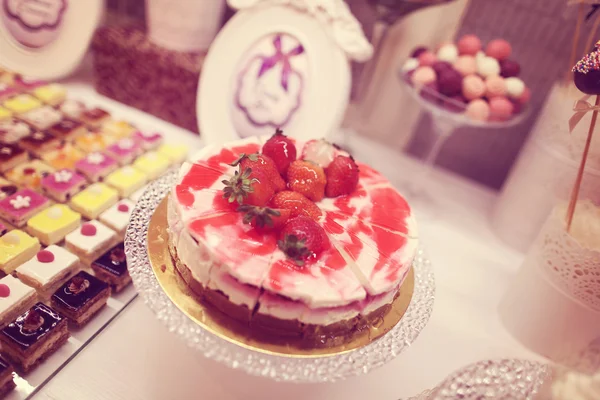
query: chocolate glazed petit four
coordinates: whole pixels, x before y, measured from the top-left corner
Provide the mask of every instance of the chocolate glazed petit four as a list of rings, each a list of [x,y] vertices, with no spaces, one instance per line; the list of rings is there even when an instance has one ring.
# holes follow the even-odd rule
[[[70,336],[67,325],[67,320],[54,310],[42,303],[38,303],[5,327],[0,333],[0,342],[5,355],[19,366],[23,372],[29,372],[43,360],[52,354],[66,342]]]
[[[93,262],[91,266],[96,276],[100,279],[110,284],[115,292],[119,292],[128,285],[132,281],[127,268],[127,262],[123,243],[120,243],[111,249],[95,261]]]
[[[87,323],[90,319],[106,305],[107,301],[111,294],[111,289],[109,285],[84,271],[80,271],[63,285],[53,294],[51,299],[53,307],[68,318],[76,327],[81,327]]]
[[[3,398],[5,396],[17,386],[14,382],[13,377],[14,367],[6,360],[2,357],[0,357],[0,398]]]

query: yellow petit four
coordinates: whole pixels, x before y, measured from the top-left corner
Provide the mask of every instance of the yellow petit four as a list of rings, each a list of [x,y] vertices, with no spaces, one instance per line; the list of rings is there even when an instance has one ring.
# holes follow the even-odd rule
[[[0,268],[4,273],[9,274],[21,264],[35,255],[40,250],[40,244],[37,238],[33,238],[26,233],[20,230],[14,230],[9,232],[0,238]]]
[[[6,108],[0,106],[0,120],[7,119],[11,117],[12,116],[12,112]]]
[[[165,172],[170,165],[169,159],[162,155],[156,152],[152,151],[145,154],[137,158],[132,166],[146,174],[149,180],[153,180]]]
[[[27,225],[29,233],[38,238],[44,245],[48,246],[56,243],[62,240],[69,233],[76,229],[79,225],[81,217],[80,214],[73,211],[67,206],[62,204],[56,204],[35,215],[28,221]]]
[[[45,103],[50,105],[55,106],[61,103],[65,100],[66,96],[66,90],[63,86],[59,84],[55,83],[36,88],[33,93],[36,97]]]
[[[32,96],[28,94],[22,94],[16,96],[9,99],[4,102],[4,107],[15,113],[24,113],[39,107],[43,105],[39,100]]]
[[[118,190],[121,197],[127,197],[140,188],[147,182],[147,178],[145,174],[130,166],[126,166],[121,168],[107,176],[105,182]]]
[[[103,123],[100,128],[101,132],[107,135],[112,137],[115,141],[119,139],[130,137],[135,130],[135,128],[130,124],[128,122],[109,119],[109,120]]]
[[[157,149],[158,153],[166,157],[170,160],[172,164],[176,164],[185,161],[188,154],[188,146],[182,145],[167,144],[163,144]]]
[[[94,183],[73,197],[70,204],[73,209],[89,219],[94,219],[113,205],[118,201],[118,192],[114,189],[102,183]]]

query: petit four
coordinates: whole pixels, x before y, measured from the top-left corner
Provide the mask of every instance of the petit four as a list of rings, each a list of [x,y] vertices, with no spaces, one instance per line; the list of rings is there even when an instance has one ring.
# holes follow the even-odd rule
[[[49,197],[59,202],[67,202],[76,194],[85,188],[87,182],[83,175],[71,169],[62,169],[60,170],[49,174],[42,179],[41,184],[42,192]]]
[[[148,178],[150,180],[156,179],[158,177],[166,171],[170,165],[169,159],[154,151],[151,151],[137,158],[133,164],[133,167],[143,172]]]
[[[5,175],[8,179],[25,187],[33,189],[40,189],[41,185],[41,180],[47,175],[55,171],[54,169],[46,164],[38,160],[33,160],[19,165],[5,173]]]
[[[15,74],[14,76],[13,85],[19,88],[24,89],[29,91],[41,86],[47,85],[47,82],[36,78],[24,76],[20,74]]]
[[[100,131],[106,135],[111,136],[115,140],[127,138],[131,136],[135,129],[132,125],[124,121],[118,121],[110,119],[107,121],[103,122],[101,126]]]
[[[5,224],[0,221],[0,237],[7,233],[8,232],[8,228]]]
[[[58,123],[62,118],[62,114],[57,110],[50,106],[46,105],[39,108],[34,109],[25,113],[21,114],[20,118],[35,128],[39,130],[45,130]]]
[[[81,225],[81,227],[67,235],[65,239],[65,245],[67,249],[80,257],[81,259],[89,264],[113,246],[118,238],[116,232],[106,226],[98,221],[92,220]]]
[[[134,202],[137,203],[141,198],[150,185],[148,184],[149,185],[144,185],[144,186],[137,190],[128,197]]]
[[[90,319],[106,305],[107,301],[111,294],[111,289],[109,285],[95,277],[84,271],[80,271],[59,288],[52,296],[51,300],[53,307],[68,318],[75,327],[81,327],[87,323]]]
[[[100,215],[99,220],[122,236],[124,236],[126,228],[127,228],[131,214],[135,206],[135,203],[127,199],[123,199]]]
[[[119,292],[128,285],[132,281],[127,268],[127,262],[123,242],[115,246],[93,262],[91,266],[96,276],[100,279],[112,286],[114,292]]]
[[[100,108],[95,108],[91,109],[87,109],[82,112],[79,117],[80,120],[90,126],[97,127],[99,126],[110,117],[110,114],[106,111]]]
[[[0,82],[0,100],[3,100],[15,95],[18,93],[18,90],[14,87],[3,82]]]
[[[36,254],[40,247],[39,240],[30,236],[26,233],[20,230],[12,230],[0,237],[0,268],[4,273],[9,274],[21,264]]]
[[[24,226],[30,217],[48,207],[50,203],[48,199],[42,195],[28,188],[26,188],[16,192],[0,201],[0,217],[15,226],[20,227]]]
[[[16,387],[13,377],[14,369],[12,365],[7,361],[4,358],[0,357],[0,398],[3,398]]]
[[[111,156],[116,160],[122,165],[126,165],[131,163],[135,158],[143,152],[142,148],[137,142],[130,138],[124,138],[126,139],[121,139],[106,148],[106,153]]]
[[[23,138],[30,135],[34,132],[31,127],[25,123],[14,118],[8,118],[10,119],[0,120],[0,143],[9,144],[13,144],[19,142]]]
[[[8,119],[12,116],[12,112],[9,110],[5,108],[0,106],[0,121]]]
[[[0,280],[0,326],[4,326],[33,305],[37,300],[37,295],[34,289],[26,285],[11,275],[8,275],[1,279]]]
[[[116,160],[100,152],[94,152],[89,154],[84,158],[80,160],[75,164],[75,168],[90,181],[95,182],[101,181],[110,173],[116,170],[119,166]]]
[[[86,133],[86,129],[84,125],[80,122],[76,121],[72,119],[65,118],[47,130],[54,136],[62,140],[73,140],[78,136]]]
[[[147,181],[146,175],[138,170],[130,166],[125,166],[107,176],[105,182],[118,190],[120,197],[127,197],[135,191],[143,186]]]
[[[87,131],[77,137],[76,137],[74,141],[75,145],[81,149],[86,152],[95,152],[100,151],[104,149],[114,141],[112,138],[99,132],[95,131]]]
[[[60,145],[60,140],[51,134],[47,131],[35,131],[30,135],[20,140],[19,144],[22,148],[27,150],[31,153],[39,157],[45,152],[57,147]]]
[[[15,96],[8,99],[3,103],[3,106],[13,112],[19,114],[21,114],[42,106],[42,104],[39,100],[32,96],[28,94],[22,94]]]
[[[56,106],[62,103],[66,98],[67,92],[64,86],[56,83],[52,83],[47,85],[36,88],[33,92],[34,96],[41,100],[43,102],[52,106]]]
[[[58,350],[61,346],[65,344],[70,336],[66,319],[53,309],[42,303],[37,303],[0,331],[0,340],[4,354],[26,373],[30,371],[40,362]]]
[[[67,206],[63,204],[55,204],[33,216],[27,223],[27,228],[28,232],[39,239],[42,244],[47,245],[51,245],[59,242],[63,240],[67,234],[78,228],[81,220],[81,215],[73,211]]]
[[[16,185],[15,185],[11,182],[6,180],[1,177],[0,178],[0,200],[2,200],[7,197],[17,192],[18,189]]]
[[[55,149],[49,151],[42,154],[42,159],[48,164],[54,168],[59,169],[74,169],[76,162],[85,157],[86,154],[68,142],[59,146]]]
[[[188,153],[188,147],[184,145],[164,144],[157,149],[158,153],[166,157],[170,160],[172,164],[177,164],[181,163],[186,160]]]
[[[67,117],[73,119],[79,119],[83,113],[87,109],[84,103],[80,101],[76,100],[67,99],[57,108]]]
[[[118,192],[114,189],[102,183],[94,183],[73,197],[70,204],[73,209],[79,212],[88,219],[94,219],[113,205],[118,201]]]
[[[34,288],[39,291],[47,292],[51,289],[54,290],[68,278],[71,274],[79,265],[79,261],[78,257],[61,247],[52,245],[40,251],[32,258],[16,269],[16,275],[22,282]]]
[[[159,133],[154,132],[150,133],[139,131],[135,131],[132,138],[141,145],[144,150],[151,150],[155,149],[161,145],[163,141],[163,136]]]
[[[24,162],[28,161],[28,156],[26,152],[15,145],[11,144],[0,144],[0,172],[5,172]]]

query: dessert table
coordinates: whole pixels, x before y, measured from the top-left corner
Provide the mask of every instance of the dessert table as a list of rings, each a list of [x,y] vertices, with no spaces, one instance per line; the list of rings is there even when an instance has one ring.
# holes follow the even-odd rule
[[[387,365],[367,375],[332,384],[302,385],[276,382],[227,368],[192,351],[156,319],[139,296],[89,344],[35,395],[33,399],[88,399],[92,400],[177,399],[238,399],[285,398],[290,400],[303,399],[362,399],[366,396],[380,400],[394,400],[413,396],[440,383],[447,375],[468,364],[484,359],[507,358],[538,358],[512,338],[500,323],[496,308],[522,261],[524,255],[504,245],[494,234],[489,226],[488,217],[496,196],[495,192],[447,172],[435,170],[426,184],[436,200],[436,209],[417,208],[421,242],[432,262],[436,277],[436,297],[433,314],[427,326],[411,347]],[[66,83],[73,98],[104,107],[117,116],[136,124],[143,129],[163,132],[168,140],[188,144],[191,150],[202,147],[202,142],[196,135],[144,113],[95,94],[87,74],[78,74]],[[349,142],[356,158],[377,168],[394,183],[400,183],[403,175],[415,173],[421,164],[409,158],[364,138],[349,135]]]

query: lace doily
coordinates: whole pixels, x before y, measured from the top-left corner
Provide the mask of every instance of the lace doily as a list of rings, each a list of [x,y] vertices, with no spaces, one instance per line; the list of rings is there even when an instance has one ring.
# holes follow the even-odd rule
[[[565,222],[565,216],[566,204],[554,209],[543,228],[529,257],[535,257],[540,260],[538,264],[551,280],[555,284],[571,296],[595,310],[600,311],[600,251],[582,246],[581,242],[566,231]],[[591,212],[590,208],[596,208],[591,202],[579,202],[574,219],[583,218]]]
[[[435,290],[434,274],[430,263],[422,250],[418,252],[413,265],[415,276],[414,292],[408,309],[399,323],[387,334],[364,347],[350,352],[326,357],[304,358],[294,358],[265,354],[246,349],[220,338],[207,331],[191,320],[172,303],[161,288],[152,270],[147,254],[147,236],[149,223],[154,211],[161,201],[165,197],[176,180],[178,171],[171,171],[150,185],[133,211],[126,235],[125,246],[130,274],[137,290],[148,306],[167,327],[181,338],[191,347],[205,356],[223,363],[232,368],[239,368],[251,374],[282,381],[301,382],[330,382],[361,374],[365,374],[378,367],[392,360],[411,345],[426,325],[432,313]]]
[[[298,11],[308,13],[320,22],[329,33],[334,41],[345,51],[349,58],[361,62],[367,61],[373,55],[373,48],[363,33],[361,25],[352,14],[347,4],[342,0],[228,0],[228,4],[233,8],[239,10],[247,9],[256,7],[277,6],[286,6],[294,8]]]

